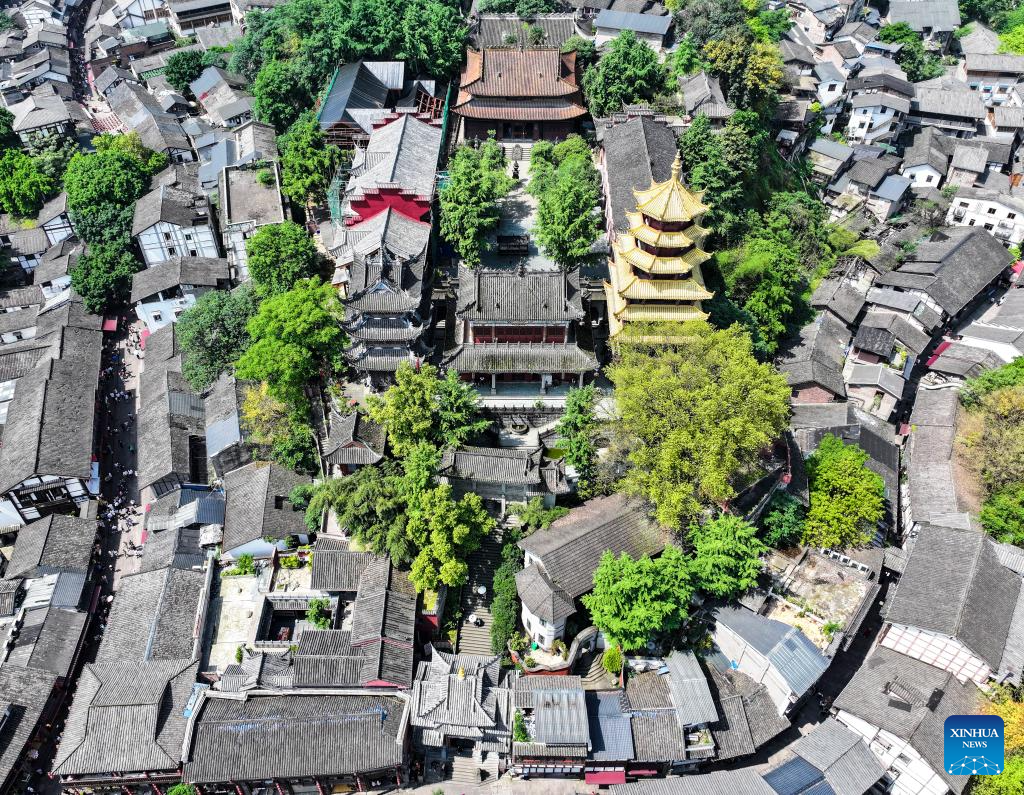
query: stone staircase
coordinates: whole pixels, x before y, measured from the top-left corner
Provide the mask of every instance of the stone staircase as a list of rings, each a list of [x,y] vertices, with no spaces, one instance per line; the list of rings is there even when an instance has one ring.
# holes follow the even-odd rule
[[[481,784],[481,775],[477,760],[473,756],[458,754],[451,757],[452,769],[452,773],[451,780],[464,785],[476,787]]]
[[[463,619],[458,636],[456,650],[460,653],[488,656],[492,655],[490,636],[492,620],[489,605],[493,597],[492,588],[494,572],[501,563],[501,534],[497,527],[494,532],[486,536],[479,549],[472,553],[467,560],[468,570],[468,582],[463,586],[460,601]],[[483,623],[479,626],[468,622],[468,618],[472,613]],[[482,596],[477,592],[481,585],[487,590]]]

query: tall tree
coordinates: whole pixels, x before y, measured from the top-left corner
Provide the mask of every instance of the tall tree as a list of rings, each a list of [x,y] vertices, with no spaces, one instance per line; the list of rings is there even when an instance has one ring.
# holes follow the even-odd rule
[[[61,184],[68,165],[72,157],[81,150],[76,141],[61,135],[51,133],[34,138],[26,147],[26,151],[35,161],[40,171],[52,180],[56,186]]]
[[[678,12],[676,30],[686,31],[686,35],[698,49],[702,50],[709,41],[725,39],[732,33],[743,30],[748,15],[740,0],[669,0],[669,8],[676,4]]]
[[[723,87],[728,97],[737,107],[767,115],[774,111],[779,91],[782,87],[784,74],[782,58],[778,47],[772,43],[763,41],[751,41],[751,35],[736,34],[726,39],[710,41],[702,50],[712,72],[721,78]]]
[[[418,552],[411,566],[410,579],[419,591],[436,589],[439,585],[456,586],[464,584],[468,578],[467,557],[478,548],[484,537],[495,529],[496,522],[485,510],[480,496],[471,492],[455,502],[450,485],[442,484],[426,490],[409,505],[407,532]]]
[[[157,173],[167,167],[169,159],[165,153],[153,151],[145,146],[137,132],[133,131],[126,133],[105,133],[93,137],[92,143],[97,153],[118,152],[136,159],[141,166],[143,173],[150,175]]]
[[[34,218],[39,212],[46,200],[55,193],[56,183],[40,169],[39,164],[35,159],[16,149],[7,149],[0,158],[0,207],[5,212],[19,218]]]
[[[168,57],[164,73],[165,78],[178,92],[183,93],[187,92],[191,83],[199,78],[205,68],[203,60],[203,53],[198,50],[186,50],[173,53]]]
[[[592,384],[581,388],[572,388],[567,395],[563,414],[556,426],[559,446],[564,450],[566,464],[573,467],[577,474],[577,493],[584,499],[591,495],[594,487],[596,448],[594,438],[597,428],[597,422],[594,411],[598,393]]]
[[[281,157],[282,179],[282,191],[293,200],[305,204],[321,204],[326,201],[326,191],[341,160],[341,151],[335,146],[327,143],[318,121],[312,111],[307,110],[291,125],[286,133],[278,138]]]
[[[804,526],[803,543],[809,546],[842,549],[864,545],[874,538],[877,523],[882,519],[884,512],[884,483],[881,477],[867,467],[868,454],[856,445],[848,445],[836,436],[826,435],[807,462],[809,481],[809,508]]]
[[[98,314],[123,307],[128,301],[133,276],[139,269],[139,262],[126,247],[106,244],[90,244],[70,272],[72,288],[82,297],[86,309],[91,313]]]
[[[981,397],[977,407],[970,410],[960,424],[958,442],[974,467],[983,486],[988,493],[995,493],[1021,482],[1024,469],[1024,383],[997,389]]]
[[[255,114],[259,120],[271,125],[280,132],[284,132],[311,103],[312,98],[304,86],[299,73],[300,66],[297,61],[274,60],[261,68],[252,86]]]
[[[604,117],[622,110],[623,106],[653,99],[667,90],[668,85],[667,72],[654,50],[628,30],[619,34],[597,64],[587,70],[583,78],[583,88],[591,114],[596,117]]]
[[[314,242],[302,227],[291,221],[261,226],[254,235],[245,242],[249,272],[253,283],[262,296],[278,295],[289,290],[298,280],[316,275],[320,268],[322,260]]]
[[[624,340],[608,375],[614,386],[618,417],[614,425],[627,440],[623,466],[627,468],[618,488],[653,501],[658,519],[665,526],[682,528],[709,504],[721,504],[735,496],[737,490],[756,476],[760,452],[775,441],[787,424],[789,389],[783,377],[770,366],[755,361],[749,336],[737,327],[716,331],[705,320],[637,329],[635,338]],[[647,343],[643,338],[667,340],[667,344]]]
[[[559,164],[539,196],[536,218],[535,235],[545,253],[565,269],[576,268],[591,257],[591,247],[600,234],[600,224],[596,210],[599,200],[599,177],[588,152],[585,157],[571,157]]]
[[[1024,546],[1024,482],[1004,488],[990,495],[982,505],[979,518],[985,531],[1001,542]]]
[[[683,552],[677,546],[669,545],[657,560],[644,556],[634,561],[626,552],[617,558],[610,552],[605,552],[593,577],[594,585],[592,592],[581,598],[593,622],[611,643],[630,651],[643,647],[655,632],[671,633],[678,629],[689,615],[689,605],[693,590],[689,564]]]
[[[0,150],[20,145],[20,139],[13,130],[14,118],[13,114],[6,108],[0,108]]]
[[[757,536],[757,529],[739,517],[725,514],[691,528],[690,535],[694,548],[694,556],[690,567],[697,587],[715,596],[723,598],[738,596],[755,585],[762,568],[761,557],[769,550]]]
[[[489,139],[478,148],[468,145],[460,147],[450,162],[448,184],[439,192],[441,214],[440,229],[442,235],[455,249],[462,262],[469,267],[477,267],[480,263],[485,234],[497,228],[500,215],[497,202],[511,190],[513,183],[504,171],[504,158],[500,145]]]
[[[106,243],[127,248],[130,234],[135,202],[141,197],[148,187],[148,179],[144,164],[137,158],[120,151],[99,151],[92,154],[79,153],[72,157],[64,177],[64,184],[70,216],[77,233],[85,242],[100,244]]]
[[[457,447],[488,426],[490,422],[478,416],[478,396],[470,384],[462,382],[455,371],[449,371],[443,379],[439,378],[437,368],[427,363],[417,368],[404,361],[396,371],[394,384],[381,396],[371,396],[367,402],[367,409],[371,418],[386,429],[391,449],[397,457],[405,457],[419,442],[428,442],[437,447]]]
[[[340,326],[342,309],[336,290],[329,284],[322,284],[318,278],[299,280],[291,290],[265,299],[246,327],[252,342],[236,363],[236,373],[240,378],[267,382],[271,395],[283,401],[295,410],[303,410],[308,403],[304,390],[305,386],[319,377],[330,378],[341,373],[344,336]]]
[[[319,474],[318,453],[314,436],[307,418],[290,410],[284,403],[271,396],[266,383],[260,383],[247,389],[240,411],[241,420],[253,443],[263,448],[267,458],[291,469],[312,475]]]
[[[259,301],[251,285],[243,285],[231,291],[208,291],[180,316],[176,324],[176,335],[182,351],[182,374],[196,392],[202,392],[212,384],[221,373],[227,372],[248,346],[249,342],[247,323],[257,310]]]
[[[878,39],[887,43],[897,43],[902,45],[896,57],[897,63],[902,67],[910,81],[917,82],[941,76],[945,71],[940,57],[927,52],[924,48],[920,35],[904,22],[884,26],[879,30]]]

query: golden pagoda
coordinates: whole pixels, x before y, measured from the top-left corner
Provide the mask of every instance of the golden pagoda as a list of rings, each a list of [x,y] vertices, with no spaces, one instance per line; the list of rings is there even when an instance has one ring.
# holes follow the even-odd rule
[[[701,202],[703,193],[690,192],[680,181],[681,161],[677,154],[668,182],[654,183],[646,190],[634,190],[638,210],[626,214],[630,229],[615,239],[609,281],[604,284],[607,301],[610,335],[613,340],[630,322],[682,322],[707,317],[700,304],[714,295],[705,288],[700,265],[712,256],[700,247],[710,232],[699,224],[709,208]]]

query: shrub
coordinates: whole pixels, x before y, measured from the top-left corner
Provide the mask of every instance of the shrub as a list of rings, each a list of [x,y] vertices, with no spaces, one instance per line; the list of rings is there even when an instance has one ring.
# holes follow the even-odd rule
[[[235,661],[240,664],[242,662],[244,654],[244,650],[243,646],[237,646],[235,654]]]
[[[302,568],[303,562],[298,555],[289,555],[280,557],[280,564],[283,569],[297,569]]]
[[[183,783],[179,783],[167,790],[167,795],[196,795],[197,791],[193,785]]]
[[[799,542],[803,532],[805,510],[798,500],[783,492],[778,492],[772,497],[762,521],[763,535],[762,539],[768,546],[778,549],[787,548]]]
[[[255,561],[251,554],[246,553],[239,556],[235,566],[224,571],[222,576],[247,576],[255,573]]]
[[[270,169],[264,168],[257,172],[256,178],[260,185],[267,187],[272,187],[275,183],[275,178]]]
[[[514,714],[513,731],[513,738],[515,742],[529,742],[531,738],[526,727],[524,716],[521,711],[516,710]]]
[[[495,572],[492,583],[493,598],[490,607],[492,618],[490,633],[493,654],[504,654],[509,641],[516,633],[518,617],[518,599],[515,578],[516,573],[522,569],[522,552],[517,545],[519,533],[507,531],[504,538],[505,543],[502,550],[502,563]]]
[[[605,650],[602,659],[602,664],[605,670],[616,679],[620,676],[622,667],[622,654],[618,646],[613,646]]]
[[[527,656],[524,660],[524,666],[528,668],[533,668],[536,664],[535,658],[531,656]]]
[[[555,639],[552,645],[552,651],[557,654],[559,654],[565,661],[568,657],[568,648],[562,639]]]
[[[834,621],[829,621],[824,625],[822,630],[827,640],[831,641],[836,632],[842,629],[842,624]]]

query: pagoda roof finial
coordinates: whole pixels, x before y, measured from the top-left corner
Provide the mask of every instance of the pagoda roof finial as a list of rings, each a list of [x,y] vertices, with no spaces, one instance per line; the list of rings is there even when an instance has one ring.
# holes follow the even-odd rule
[[[671,168],[671,177],[672,181],[680,181],[681,169],[682,166],[681,161],[681,155],[677,152]]]

